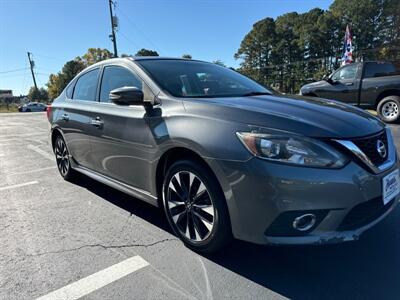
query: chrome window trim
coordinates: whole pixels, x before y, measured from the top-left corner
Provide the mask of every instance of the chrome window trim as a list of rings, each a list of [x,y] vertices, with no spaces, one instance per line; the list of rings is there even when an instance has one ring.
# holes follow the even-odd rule
[[[388,158],[384,163],[379,166],[375,166],[372,162],[360,148],[355,144],[351,141],[347,140],[333,140],[340,144],[350,151],[364,163],[373,173],[378,174],[387,170],[395,164],[397,156],[396,148],[393,139],[390,128],[386,128],[385,131],[386,131],[388,146]]]

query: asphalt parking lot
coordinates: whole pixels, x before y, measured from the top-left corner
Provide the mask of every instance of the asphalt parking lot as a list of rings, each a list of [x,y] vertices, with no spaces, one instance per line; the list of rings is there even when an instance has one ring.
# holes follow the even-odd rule
[[[186,248],[171,232],[161,211],[136,199],[82,176],[79,182],[66,182],[59,176],[48,141],[48,123],[45,113],[0,114],[0,299],[33,299],[43,296],[47,299],[76,299],[81,296],[85,299],[268,299],[288,298],[303,299],[394,299],[400,297],[400,206],[381,223],[364,234],[359,241],[338,245],[295,247],[263,247],[236,241],[223,252],[213,255],[199,255]],[[393,131],[398,148],[400,144],[400,127],[394,126]]]

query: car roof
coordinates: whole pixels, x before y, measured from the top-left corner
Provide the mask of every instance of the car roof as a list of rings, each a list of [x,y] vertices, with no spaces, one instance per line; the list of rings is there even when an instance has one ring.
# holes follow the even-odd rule
[[[190,61],[209,63],[204,61],[198,60],[189,59],[181,58],[168,57],[152,56],[130,56],[128,57],[107,59],[96,63],[92,65],[86,69],[84,70],[87,70],[100,66],[114,63],[130,61],[134,62],[135,61],[154,60],[158,60],[162,61],[169,60]]]
[[[152,56],[131,56],[133,57],[128,57],[126,58],[130,59],[134,61],[149,60],[173,60],[190,61],[196,61],[201,62],[203,61],[190,59],[172,57],[168,57]]]

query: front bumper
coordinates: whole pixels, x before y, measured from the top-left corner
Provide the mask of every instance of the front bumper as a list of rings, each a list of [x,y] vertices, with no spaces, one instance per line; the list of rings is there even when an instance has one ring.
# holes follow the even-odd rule
[[[341,169],[321,169],[297,167],[273,163],[255,158],[251,158],[248,162],[218,161],[224,175],[224,181],[228,183],[229,188],[224,188],[231,220],[233,235],[239,239],[259,244],[318,244],[344,242],[358,239],[361,233],[378,223],[394,210],[399,201],[399,196],[392,200],[384,207],[382,199],[382,178],[400,166],[398,161],[389,169],[379,174],[373,174],[356,163],[352,161]],[[321,217],[313,228],[306,232],[295,232],[292,226],[294,216],[316,211]],[[373,214],[361,222],[348,223],[349,214],[356,212],[365,213],[362,207],[367,207]],[[289,213],[293,218],[276,226],[277,220],[286,219],[281,217]],[[374,213],[374,208],[381,210]]]

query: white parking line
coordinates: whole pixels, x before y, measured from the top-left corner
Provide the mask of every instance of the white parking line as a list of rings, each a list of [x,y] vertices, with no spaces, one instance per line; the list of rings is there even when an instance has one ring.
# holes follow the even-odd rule
[[[33,181],[29,182],[13,185],[8,186],[0,187],[0,191],[11,189],[17,188],[30,185],[37,184],[38,184],[38,181]]]
[[[30,170],[19,172],[18,172],[7,174],[7,176],[10,176],[21,175],[33,173],[40,172],[48,170],[57,169],[57,166],[52,166],[50,167],[46,167],[38,169]],[[0,156],[1,158],[1,154]]]
[[[55,159],[54,156],[49,153],[48,152],[41,149],[33,145],[29,144],[27,147],[27,148],[36,152],[39,154],[40,154],[44,157],[52,161],[56,160]]]
[[[37,299],[38,300],[73,300],[78,299],[119,279],[120,279],[136,271],[149,265],[149,263],[139,256],[134,256],[119,263],[91,275],[50,293]]]

